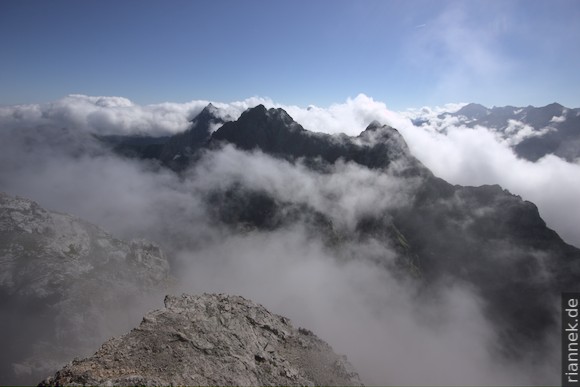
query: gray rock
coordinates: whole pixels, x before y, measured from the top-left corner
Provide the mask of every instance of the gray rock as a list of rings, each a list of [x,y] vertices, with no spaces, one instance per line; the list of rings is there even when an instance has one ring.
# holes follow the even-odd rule
[[[44,380],[40,385],[362,385],[357,374],[344,356],[336,355],[330,346],[305,329],[295,329],[288,319],[271,313],[260,305],[239,296],[208,294],[195,296],[185,294],[179,297],[165,296],[165,308],[148,313],[139,326],[124,336],[107,341],[94,355],[86,359],[73,361],[51,377]]]
[[[166,292],[169,276],[169,264],[163,252],[153,243],[142,240],[125,242],[115,238],[92,224],[65,214],[47,211],[33,201],[0,193],[0,308],[0,338],[3,348],[0,358],[0,384],[30,383],[57,369],[74,357],[91,353],[107,338],[114,334],[119,334],[133,326],[144,312],[152,307],[151,300]]]

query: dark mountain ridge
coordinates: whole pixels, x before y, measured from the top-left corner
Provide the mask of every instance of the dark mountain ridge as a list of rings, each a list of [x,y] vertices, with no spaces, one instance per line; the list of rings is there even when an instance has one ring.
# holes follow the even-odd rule
[[[241,114],[238,120],[226,123],[211,136],[210,144],[225,142],[233,144],[238,148],[244,150],[251,150],[258,149],[265,153],[292,161],[301,159],[311,166],[316,165],[318,160],[331,165],[340,159],[346,162],[354,162],[372,169],[377,168],[388,168],[393,161],[407,161],[405,173],[417,174],[425,169],[420,167],[420,163],[409,153],[407,145],[398,131],[391,127],[374,122],[369,125],[360,135],[355,138],[344,135],[339,136],[307,131],[297,123],[282,109],[273,109],[267,110],[262,104]]]

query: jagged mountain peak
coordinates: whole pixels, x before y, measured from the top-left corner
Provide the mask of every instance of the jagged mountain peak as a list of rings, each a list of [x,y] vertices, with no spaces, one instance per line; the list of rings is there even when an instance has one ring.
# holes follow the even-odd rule
[[[174,170],[182,170],[189,165],[197,150],[206,144],[209,140],[213,131],[227,121],[232,118],[222,112],[210,102],[199,114],[190,121],[191,125],[185,132],[176,134],[170,138],[161,150],[159,158],[163,164]]]
[[[287,112],[280,108],[273,108],[267,109],[264,105],[260,104],[255,107],[248,109],[241,115],[237,121],[227,122],[212,135],[212,140],[217,142],[224,141],[229,142],[242,149],[249,150],[256,148],[260,148],[267,153],[272,153],[279,154],[285,151],[286,146],[292,147],[292,143],[298,140],[306,132],[304,128],[293,120]]]
[[[389,135],[396,135],[402,138],[402,136],[397,129],[394,128],[386,124],[383,124],[376,120],[373,120],[365,129],[359,136],[360,137],[364,135],[366,133],[381,133]]]
[[[552,108],[552,107],[561,109],[565,107],[564,106],[556,102],[554,102],[545,106],[548,107]]]
[[[344,136],[339,138],[328,134],[311,132],[305,129],[297,123],[293,119],[285,110],[278,108],[266,109],[262,104],[245,111],[237,121],[226,123],[212,135],[211,141],[218,143],[227,142],[243,150],[251,150],[258,149],[273,156],[290,160],[305,159],[308,164],[320,166],[320,162],[332,164],[340,159],[357,163],[370,168],[387,168],[393,160],[406,159],[414,169],[420,168],[425,169],[410,153],[406,144],[399,132],[387,125],[383,125],[377,121],[373,122],[357,137]]]
[[[382,124],[379,121],[375,120],[373,120],[366,128],[365,130],[376,130],[385,126],[387,126]]]
[[[411,157],[411,155],[407,144],[403,137],[398,130],[386,124],[382,124],[376,120],[373,120],[367,127],[357,138],[364,141],[365,144],[369,146],[383,146],[385,153],[394,153],[396,152],[407,157]]]
[[[200,113],[190,120],[190,122],[194,123],[204,122],[210,120],[223,121],[222,113],[220,115],[220,109],[216,107],[210,102],[209,104],[204,107]]]
[[[463,115],[467,117],[480,118],[484,117],[490,113],[490,109],[480,104],[475,103],[471,103],[466,105],[456,112],[456,115]]]
[[[200,149],[214,149],[224,143],[229,143],[242,150],[250,150],[259,149],[268,154],[289,160],[305,158],[310,165],[333,164],[339,159],[346,161],[352,161],[370,168],[387,168],[394,159],[407,158],[414,159],[410,153],[407,145],[402,136],[396,129],[376,121],[371,122],[358,137],[339,136],[316,132],[311,132],[305,129],[298,123],[282,108],[267,108],[262,104],[249,108],[243,112],[237,120],[229,120],[220,110],[210,103],[195,117],[189,129],[182,133],[178,133],[162,144],[157,157],[164,165],[178,172],[187,168],[201,156]],[[420,163],[415,159],[410,163],[418,167]],[[134,149],[138,155],[140,149]]]
[[[289,126],[298,125],[294,120],[284,109],[280,108],[267,108],[262,104],[258,105],[248,109],[242,113],[239,120],[256,120],[256,123],[275,122],[279,122],[285,125]]]

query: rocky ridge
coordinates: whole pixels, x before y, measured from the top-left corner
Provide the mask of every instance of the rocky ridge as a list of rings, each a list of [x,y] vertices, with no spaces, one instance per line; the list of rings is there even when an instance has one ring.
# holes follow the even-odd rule
[[[139,326],[126,335],[109,340],[91,357],[81,360],[75,360],[50,377],[41,382],[41,386],[64,385],[361,385],[359,377],[345,357],[336,355],[330,346],[305,329],[293,327],[288,319],[271,313],[262,306],[242,297],[219,294],[185,295],[179,297],[165,296],[165,308],[148,313]]]

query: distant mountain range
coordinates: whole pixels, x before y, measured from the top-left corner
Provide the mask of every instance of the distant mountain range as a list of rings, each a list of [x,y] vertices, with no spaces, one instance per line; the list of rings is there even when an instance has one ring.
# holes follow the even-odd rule
[[[580,156],[580,108],[571,109],[555,103],[542,107],[517,107],[509,106],[488,108],[479,104],[471,103],[452,113],[443,113],[437,118],[456,117],[459,124],[472,128],[476,126],[481,126],[492,129],[507,139],[513,139],[521,129],[528,127],[527,133],[521,138],[516,138],[511,142],[514,150],[519,157],[532,161],[536,161],[547,154],[552,154],[572,162]],[[416,119],[414,124],[419,126],[429,121],[422,119]]]

